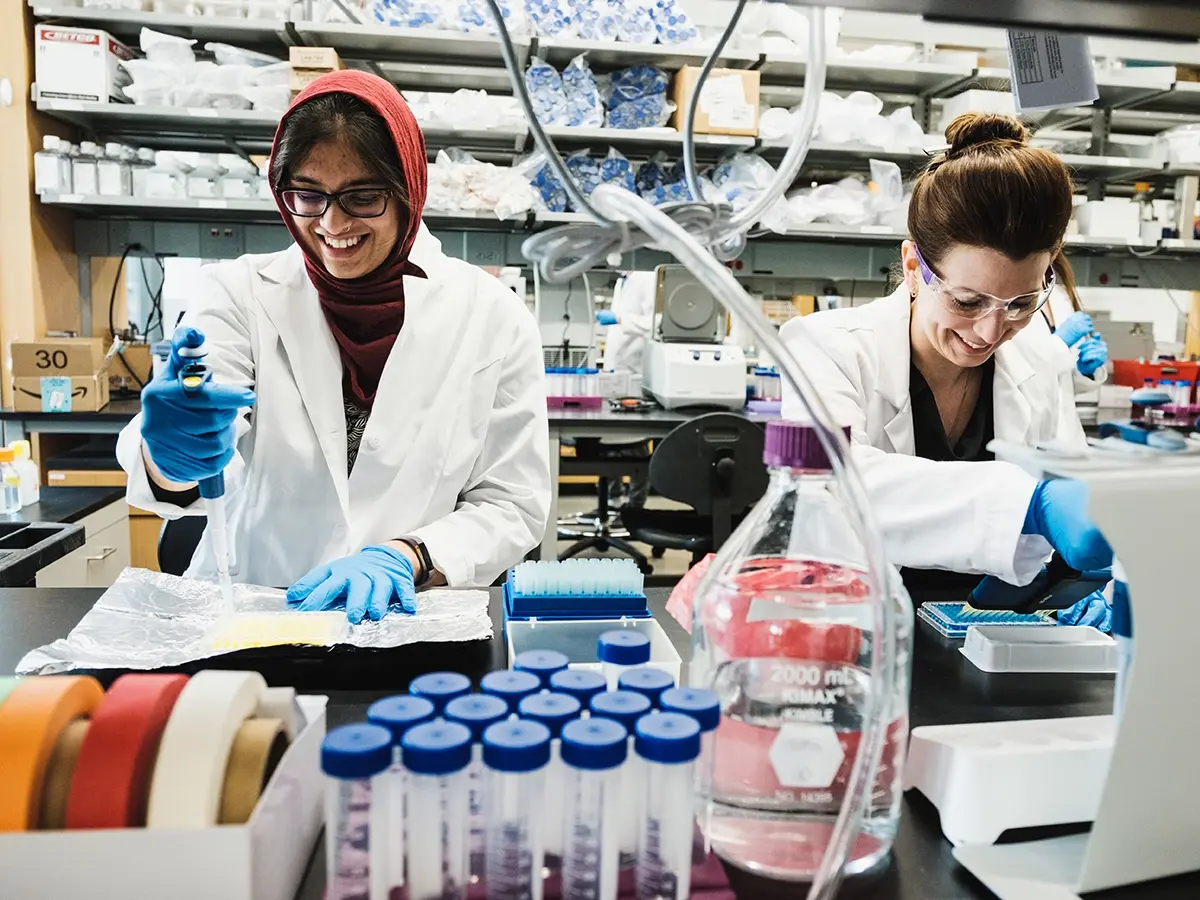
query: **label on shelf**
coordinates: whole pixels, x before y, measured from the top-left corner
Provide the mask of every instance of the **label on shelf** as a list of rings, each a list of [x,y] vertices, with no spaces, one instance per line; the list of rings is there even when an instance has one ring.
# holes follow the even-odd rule
[[[886,226],[876,225],[861,226],[861,232],[865,234],[891,234],[893,233],[892,229]]]
[[[55,202],[66,203],[79,203],[83,201],[83,195],[77,194],[61,194],[63,195],[58,195]]]
[[[222,199],[202,199],[197,201],[198,208],[205,209],[227,209],[228,205],[227,201]]]
[[[215,109],[203,108],[189,108],[187,111],[189,115],[196,117],[217,118],[220,111]]]

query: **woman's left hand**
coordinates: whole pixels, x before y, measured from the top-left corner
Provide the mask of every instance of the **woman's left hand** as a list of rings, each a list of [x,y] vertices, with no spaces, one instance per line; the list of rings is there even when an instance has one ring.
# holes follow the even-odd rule
[[[385,545],[372,545],[357,553],[315,568],[287,590],[287,603],[303,611],[315,611],[333,608],[344,602],[348,620],[357,625],[366,617],[375,620],[383,619],[391,603],[398,603],[405,613],[415,613],[415,581],[412,561],[398,549]]]
[[[1068,625],[1091,626],[1105,633],[1111,632],[1112,626],[1112,610],[1110,602],[1104,595],[1102,590],[1097,590],[1072,606],[1057,613],[1058,625]]]
[[[1078,372],[1086,377],[1091,378],[1099,368],[1105,364],[1108,358],[1107,345],[1100,337],[1091,337],[1084,340],[1079,346],[1079,351],[1076,365]]]

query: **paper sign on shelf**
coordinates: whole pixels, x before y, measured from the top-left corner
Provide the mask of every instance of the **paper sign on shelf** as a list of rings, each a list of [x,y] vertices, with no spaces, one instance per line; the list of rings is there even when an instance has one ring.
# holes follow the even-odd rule
[[[1096,101],[1099,95],[1087,36],[1082,34],[1065,34],[1011,29],[1007,31],[1012,90],[1018,112],[1030,112],[1089,105]]]

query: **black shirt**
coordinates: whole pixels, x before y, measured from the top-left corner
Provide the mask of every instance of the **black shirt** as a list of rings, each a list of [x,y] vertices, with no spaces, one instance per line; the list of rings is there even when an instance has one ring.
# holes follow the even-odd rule
[[[910,402],[914,432],[916,456],[936,461],[991,461],[995,457],[986,447],[994,437],[993,386],[995,363],[993,357],[981,366],[981,380],[976,404],[958,442],[950,446],[932,390],[914,363],[910,369]],[[933,601],[954,602],[965,601],[968,594],[980,580],[981,576],[937,570],[922,570],[906,568],[901,570],[904,582],[916,604]]]

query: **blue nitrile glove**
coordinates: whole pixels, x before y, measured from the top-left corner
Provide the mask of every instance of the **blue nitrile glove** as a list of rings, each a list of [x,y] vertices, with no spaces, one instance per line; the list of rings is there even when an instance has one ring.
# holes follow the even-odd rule
[[[615,325],[619,322],[617,316],[609,310],[600,310],[596,312],[596,319],[597,323],[603,326],[608,326]]]
[[[199,361],[199,357],[189,357],[188,351],[200,348],[205,336],[195,328],[182,327],[177,329],[172,339],[171,355],[161,376],[151,381],[143,390],[141,396],[143,418],[141,432],[145,446],[153,462],[167,479],[182,483],[193,482],[222,473],[234,456],[236,435],[235,422],[241,410],[255,404],[255,394],[247,388],[210,382],[194,392],[185,392],[178,378],[180,370],[190,361]]]
[[[1112,608],[1110,602],[1104,595],[1102,590],[1097,590],[1067,609],[1060,610],[1057,615],[1058,625],[1074,625],[1094,627],[1103,632],[1108,633],[1112,628]]]
[[[1107,568],[1112,565],[1113,553],[1109,544],[1088,514],[1088,491],[1085,483],[1072,479],[1052,479],[1038,484],[1030,501],[1022,533],[1041,535],[1055,548],[1066,563],[1073,568],[1083,571]]]
[[[1105,364],[1108,358],[1107,344],[1100,338],[1094,336],[1086,339],[1079,345],[1079,354],[1076,364],[1078,372],[1086,377],[1091,378],[1098,369]]]
[[[1055,334],[1063,340],[1068,347],[1073,347],[1079,340],[1093,332],[1094,326],[1090,315],[1078,310],[1071,315],[1056,329]]]
[[[391,603],[398,603],[405,613],[415,613],[415,594],[414,573],[411,561],[400,551],[385,545],[372,545],[357,553],[315,568],[287,590],[287,602],[301,611],[315,611],[328,609],[344,602],[348,620],[357,625],[366,616],[373,620],[382,619]]]

